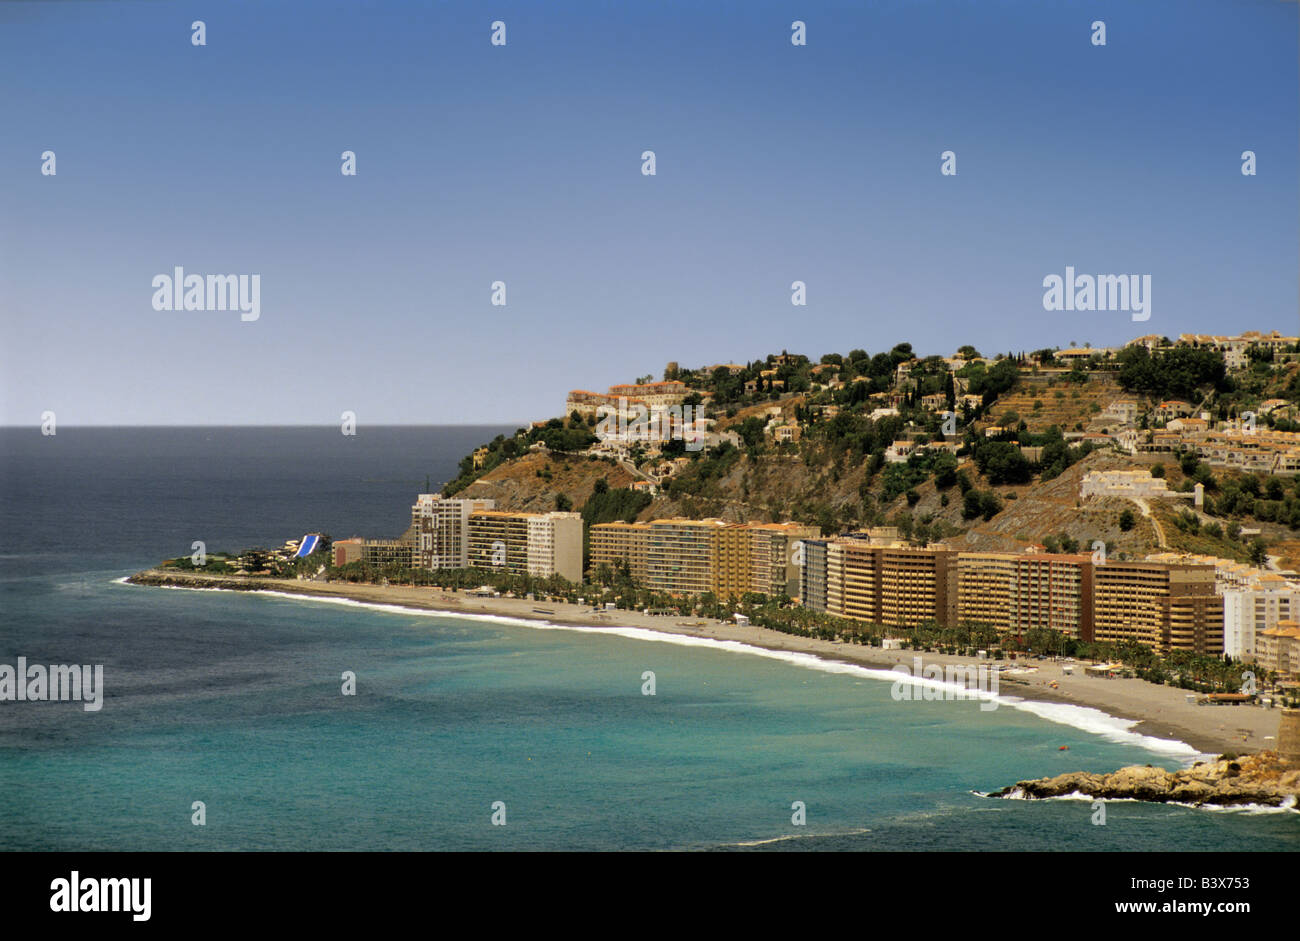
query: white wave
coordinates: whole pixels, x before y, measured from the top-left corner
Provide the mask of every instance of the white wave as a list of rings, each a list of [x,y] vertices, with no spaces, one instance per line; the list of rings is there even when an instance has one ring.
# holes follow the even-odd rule
[[[1004,799],[1012,799],[1050,801],[1074,801],[1112,803],[1137,803],[1155,806],[1167,806],[1218,812],[1237,812],[1251,814],[1269,814],[1298,812],[1294,797],[1289,795],[1280,806],[1256,804],[1221,805],[1171,801],[1148,801],[1137,798],[1096,797],[1077,790],[1067,794],[1036,798],[1028,798],[1021,789],[1016,788],[1004,796]]]
[[[721,844],[724,846],[745,847],[752,847],[802,839],[860,835],[871,832],[870,828],[861,828],[844,831],[819,833],[821,832],[787,834],[775,837]]]
[[[1195,760],[1214,757],[1178,740],[1157,738],[1132,731],[1141,720],[1120,718],[1088,706],[1032,700],[970,688],[943,680],[914,676],[889,669],[853,664],[803,652],[774,650],[738,641],[685,635],[629,626],[586,626],[485,613],[408,607],[402,605],[271,590],[238,591],[243,595],[265,596],[359,608],[400,615],[460,619],[518,626],[542,630],[558,630],[720,650],[762,657],[828,673],[850,675],[894,683],[901,682],[942,693],[945,699],[982,700],[1028,713],[1055,724],[1071,727],[1117,744],[1131,745],[1188,764]],[[146,586],[186,591],[232,591],[220,588],[194,588],[183,586]]]

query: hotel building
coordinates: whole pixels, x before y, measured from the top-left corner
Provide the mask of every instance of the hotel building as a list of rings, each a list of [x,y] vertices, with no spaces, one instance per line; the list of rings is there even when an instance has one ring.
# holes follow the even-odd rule
[[[626,562],[632,579],[645,583],[648,573],[648,551],[651,527],[648,523],[613,522],[593,525],[589,528],[590,544],[590,570],[595,571],[602,564],[607,565],[611,571],[616,571],[622,562]]]
[[[582,522],[579,514],[566,512],[536,513],[483,510],[469,513],[467,532],[469,566],[501,570],[512,575],[528,575],[540,577],[559,575],[573,582],[581,582],[582,536]]]
[[[492,499],[443,499],[440,494],[420,494],[412,508],[411,530],[415,541],[415,566],[428,569],[463,568],[469,566],[468,549],[469,518],[472,513],[491,510],[496,506]]]
[[[700,594],[714,590],[713,564],[717,533],[729,525],[718,519],[695,520],[680,518],[653,520],[647,550],[647,583],[652,589],[672,594]]]
[[[1094,637],[1099,642],[1134,641],[1150,647],[1162,654],[1180,650],[1207,655],[1221,655],[1224,648],[1224,608],[1222,600],[1215,591],[1215,572],[1213,566],[1139,562],[1108,562],[1094,567]]]
[[[863,539],[842,538],[827,541],[826,608],[828,613],[890,627],[911,627],[928,621],[955,625],[957,617],[957,550],[872,545]]]
[[[1288,582],[1279,575],[1271,573],[1261,576],[1252,584],[1223,591],[1224,615],[1224,654],[1234,658],[1248,661],[1256,659],[1258,636],[1264,632],[1276,628],[1284,621],[1300,621],[1300,587]]]
[[[963,623],[986,623],[1003,632],[1020,633],[1036,629],[1054,630],[1074,639],[1089,642],[1093,640],[1093,563],[1090,555],[978,552],[960,552],[958,559],[958,622]]]

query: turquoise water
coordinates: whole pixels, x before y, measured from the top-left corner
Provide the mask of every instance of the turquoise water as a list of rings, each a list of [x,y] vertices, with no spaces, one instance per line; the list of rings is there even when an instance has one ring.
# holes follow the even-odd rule
[[[976,796],[1023,778],[1149,762],[1174,767],[1178,759],[1005,706],[987,713],[975,702],[895,702],[887,682],[757,656],[657,641],[245,594],[136,587],[116,580],[204,538],[210,549],[277,543],[306,531],[394,536],[426,474],[445,480],[466,445],[492,435],[463,429],[394,429],[350,440],[322,429],[75,429],[54,442],[29,432],[0,431],[0,662],[104,664],[103,710],[87,713],[76,703],[0,703],[0,850],[661,850],[721,848],[875,850],[1300,850],[1300,814],[1222,812],[1111,802],[1105,826],[1093,826],[1090,802],[993,800]],[[357,675],[357,696],[340,695],[345,669]],[[195,800],[206,804],[206,826],[190,823]],[[641,695],[646,670],[656,674],[656,696]],[[806,825],[791,824],[794,801],[806,805]],[[491,824],[496,801],[505,802],[506,826]]]
[[[613,636],[400,613],[272,597],[141,588],[98,577],[53,582],[61,605],[98,612],[122,626],[150,624],[159,666],[147,672],[107,665],[105,707],[92,714],[72,704],[24,704],[24,721],[4,723],[0,846],[6,849],[277,850],[682,849],[757,846],[767,849],[1300,849],[1300,815],[1225,813],[1127,803],[1108,804],[1106,826],[1094,826],[1089,802],[996,801],[975,795],[1026,777],[1149,762],[1174,767],[1178,761],[1009,708],[982,712],[974,702],[895,702],[887,682],[805,668],[756,656]],[[341,696],[343,670],[357,673],[357,696]],[[206,826],[189,822],[194,800],[206,802]],[[168,635],[165,624],[192,625],[198,636]],[[491,824],[494,801],[505,802],[506,826]],[[656,696],[641,694],[645,670],[656,674]],[[791,824],[794,800],[806,806],[806,826]]]

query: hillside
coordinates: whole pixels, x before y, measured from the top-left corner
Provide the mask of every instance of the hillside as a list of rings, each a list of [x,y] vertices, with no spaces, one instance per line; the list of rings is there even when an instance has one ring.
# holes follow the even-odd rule
[[[1259,556],[1261,539],[1288,568],[1300,563],[1300,477],[1240,470],[1249,447],[1211,467],[1195,458],[1202,432],[1186,431],[1174,450],[1139,451],[1170,418],[1154,405],[1178,397],[1222,428],[1232,429],[1237,416],[1273,397],[1266,426],[1287,435],[1300,429],[1300,340],[1253,334],[1261,343],[1229,370],[1222,352],[1160,338],[1153,353],[1144,344],[1092,351],[1091,359],[1061,368],[1046,350],[987,358],[965,345],[952,357],[916,356],[906,342],[872,356],[861,350],[811,359],[784,351],[753,362],[684,369],[670,362],[660,383],[648,376],[605,393],[573,392],[562,415],[483,444],[444,488],[449,495],[492,498],[502,510],[584,509],[597,490],[621,491],[637,481],[658,487],[653,499],[617,493],[590,504],[588,518],[716,517],[735,522],[795,521],[818,526],[825,535],[873,526],[895,526],[904,540],[1013,552],[1035,545],[1085,552],[1100,540],[1112,555],[1134,557],[1167,548],[1241,559]],[[680,437],[658,446],[612,436],[598,424],[598,409],[624,394],[660,396],[696,409],[706,422],[704,450],[689,451]],[[1154,469],[1174,491],[1205,484],[1205,511],[1192,514],[1187,501],[1079,500],[1081,478],[1090,470]]]
[[[1080,483],[1084,474],[1092,470],[1130,469],[1136,465],[1120,456],[1109,452],[1093,452],[1056,478],[1047,482],[997,489],[1003,495],[1015,493],[1015,499],[1004,499],[1005,509],[987,522],[979,522],[959,537],[947,540],[948,544],[964,549],[1018,551],[1063,533],[1079,543],[1080,551],[1090,551],[1095,540],[1108,544],[1110,554],[1136,556],[1159,550],[1159,537],[1154,526],[1131,501],[1114,497],[1094,498],[1084,503],[1079,498]],[[1120,527],[1120,515],[1126,508],[1137,518],[1131,531],[1123,532]]]
[[[490,498],[495,500],[497,509],[526,512],[545,512],[557,509],[557,494],[566,497],[573,509],[580,509],[592,495],[597,481],[603,477],[611,488],[626,488],[636,479],[631,472],[613,462],[575,455],[540,452],[530,452],[493,469],[457,495],[466,498]]]

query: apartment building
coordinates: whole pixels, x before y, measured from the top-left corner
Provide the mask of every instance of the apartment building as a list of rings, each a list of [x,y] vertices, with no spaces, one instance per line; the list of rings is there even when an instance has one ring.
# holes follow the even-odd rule
[[[527,522],[527,557],[528,575],[545,578],[556,574],[574,583],[582,581],[583,545],[583,523],[580,514],[573,512],[554,512],[530,515]]]
[[[483,510],[470,513],[467,527],[468,557],[468,566],[501,570],[512,575],[528,575],[528,539],[529,519],[533,514],[492,510]]]
[[[623,561],[627,563],[630,576],[643,584],[648,576],[648,555],[651,527],[648,523],[613,522],[593,525],[589,528],[590,542],[590,569],[594,571],[604,564],[614,572]]]
[[[361,550],[361,561],[367,565],[378,566],[392,564],[409,567],[415,563],[415,546],[412,540],[406,537],[397,539],[364,539]]]
[[[680,518],[656,520],[652,522],[647,550],[647,583],[652,589],[672,594],[701,594],[713,590],[715,583],[713,565],[717,533],[729,525],[718,519],[695,520]]]
[[[653,590],[676,594],[694,594],[711,592],[723,599],[755,592],[773,596],[795,596],[800,590],[800,566],[795,544],[819,536],[818,528],[794,523],[758,524],[727,523],[721,520],[660,519],[649,523],[613,523],[593,525],[590,529],[590,567],[592,571],[604,563],[612,568],[626,560],[631,575]]]
[[[493,510],[496,502],[490,499],[445,499],[439,494],[420,494],[412,507],[411,528],[415,542],[415,566],[428,569],[463,568],[469,566],[468,543],[469,518],[472,513]]]
[[[818,539],[803,539],[801,564],[799,568],[799,581],[798,598],[801,605],[809,610],[823,612],[827,610],[828,573],[827,564],[828,541]]]
[[[878,585],[877,570],[870,540],[862,537],[848,536],[829,540],[827,546],[827,613],[879,624]]]
[[[1258,637],[1266,631],[1274,629],[1286,621],[1300,621],[1300,587],[1288,582],[1279,575],[1270,573],[1257,578],[1253,584],[1230,588],[1222,593],[1224,608],[1224,654],[1237,659],[1251,661],[1258,659]]]
[[[1221,655],[1224,648],[1224,609],[1222,599],[1215,593],[1215,574],[1213,566],[1138,562],[1107,562],[1094,567],[1094,635],[1098,642],[1133,641],[1147,645],[1163,655],[1177,649],[1208,655]]]
[[[796,550],[796,543],[820,537],[819,527],[789,522],[784,523],[752,524],[747,525],[750,544],[750,590],[772,597],[784,596],[793,597],[799,593],[799,568]]]
[[[571,581],[582,581],[582,522],[579,514],[566,512],[536,513],[482,510],[470,513],[468,523],[468,562],[470,566],[501,570],[513,575],[529,575],[543,578],[558,574]]]
[[[1283,620],[1277,626],[1260,632],[1258,636],[1257,662],[1262,669],[1277,673],[1282,680],[1292,682],[1300,681],[1300,623],[1294,620]]]
[[[714,538],[713,577],[713,590],[719,599],[737,598],[753,590],[753,541],[749,527],[742,524],[733,524],[717,531]]]
[[[1090,555],[977,552],[960,552],[958,556],[958,621],[986,623],[1001,631],[1019,634],[1034,629],[1052,630],[1083,642],[1093,640],[1093,563]]]
[[[841,538],[828,541],[827,549],[827,612],[845,617],[891,627],[909,627],[928,621],[954,625],[957,617],[957,551],[948,549],[928,549],[897,546],[875,546],[861,539]]]

